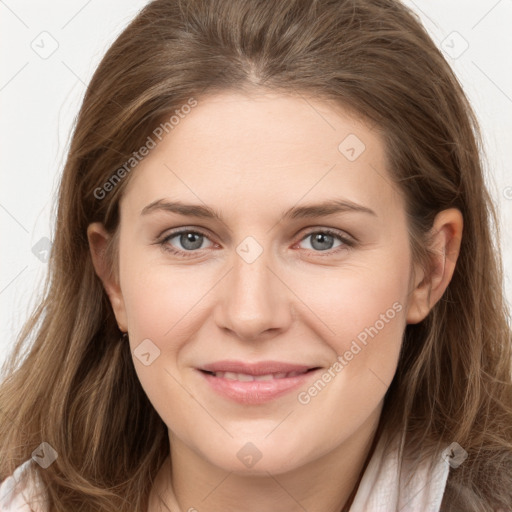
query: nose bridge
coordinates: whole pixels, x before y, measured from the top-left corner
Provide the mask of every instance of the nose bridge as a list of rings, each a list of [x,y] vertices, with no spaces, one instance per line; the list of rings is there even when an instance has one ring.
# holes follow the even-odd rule
[[[286,288],[279,280],[270,269],[273,265],[270,249],[252,237],[246,237],[236,248],[236,253],[233,254],[233,266],[225,284],[226,288],[220,307],[222,311],[219,322],[219,326],[227,328],[235,333],[241,338],[254,339],[270,330],[282,329],[290,321],[289,307],[287,300]]]

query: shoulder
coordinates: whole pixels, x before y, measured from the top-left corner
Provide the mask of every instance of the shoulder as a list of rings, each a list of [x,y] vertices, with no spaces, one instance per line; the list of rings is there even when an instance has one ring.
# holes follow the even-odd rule
[[[12,474],[0,483],[0,512],[47,512],[47,504],[43,486],[33,465],[36,463],[31,459],[29,459],[22,464],[18,466]]]

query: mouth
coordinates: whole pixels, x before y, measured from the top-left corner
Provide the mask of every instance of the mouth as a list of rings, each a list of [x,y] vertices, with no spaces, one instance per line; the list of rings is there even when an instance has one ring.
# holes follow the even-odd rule
[[[261,375],[254,375],[246,373],[239,373],[227,371],[222,371],[214,372],[203,370],[199,370],[214,377],[243,382],[260,381],[269,381],[279,379],[285,379],[299,376],[318,369],[318,367],[314,368],[310,368],[306,370],[300,371],[285,372],[269,373]]]
[[[246,405],[255,405],[262,404],[282,396],[307,383],[311,376],[316,374],[322,368],[318,366],[311,367],[304,365],[268,361],[257,363],[246,363],[234,361],[224,361],[210,364],[197,369],[212,391],[230,400]]]

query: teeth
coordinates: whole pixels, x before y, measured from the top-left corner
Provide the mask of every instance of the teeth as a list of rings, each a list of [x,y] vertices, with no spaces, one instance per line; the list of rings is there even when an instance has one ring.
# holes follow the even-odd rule
[[[261,381],[267,381],[272,380],[278,377],[276,377],[271,374],[267,374],[267,375],[254,376],[254,380]]]
[[[241,381],[253,381],[254,379],[254,377],[250,375],[245,374],[241,374],[231,373],[231,378]],[[229,371],[228,374],[230,373]]]
[[[279,379],[293,377],[307,372],[293,371],[295,372],[270,374],[255,376],[241,373],[229,372],[217,372],[213,374],[219,378],[224,378],[229,380],[248,381],[267,381],[275,379]]]
[[[227,378],[225,379],[234,380],[239,380],[237,374],[232,372],[219,372],[215,374],[218,377]]]
[[[287,375],[288,377],[292,377],[303,374],[303,373],[307,373],[306,372],[294,371],[296,372],[291,372],[288,374]]]

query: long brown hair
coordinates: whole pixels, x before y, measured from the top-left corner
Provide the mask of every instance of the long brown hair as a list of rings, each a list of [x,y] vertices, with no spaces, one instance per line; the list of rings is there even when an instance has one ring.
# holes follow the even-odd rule
[[[150,403],[136,376],[128,343],[121,338],[108,298],[92,265],[86,232],[88,224],[99,220],[114,234],[119,224],[118,203],[135,168],[124,173],[114,186],[104,187],[120,167],[131,158],[165,118],[194,98],[200,102],[205,93],[254,87],[333,100],[372,122],[379,129],[386,147],[390,173],[406,199],[411,246],[415,260],[428,267],[427,235],[437,212],[454,206],[461,210],[465,223],[457,268],[445,294],[422,323],[406,326],[398,369],[386,397],[380,426],[387,432],[407,431],[402,453],[416,459],[444,443],[456,442],[469,453],[462,466],[451,470],[441,510],[489,511],[512,504],[512,364],[510,319],[503,296],[503,281],[495,211],[484,183],[481,140],[475,116],[452,70],[415,15],[396,0],[157,0],[147,5],[111,46],[91,80],[80,110],[60,186],[55,232],[43,300],[27,322],[3,368],[4,381],[0,387],[0,479],[4,479],[44,441],[57,450],[58,458],[44,470],[37,468],[48,492],[52,511],[145,511],[154,476],[169,453],[167,428]],[[113,273],[117,272],[115,235],[111,248]]]

